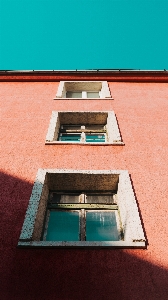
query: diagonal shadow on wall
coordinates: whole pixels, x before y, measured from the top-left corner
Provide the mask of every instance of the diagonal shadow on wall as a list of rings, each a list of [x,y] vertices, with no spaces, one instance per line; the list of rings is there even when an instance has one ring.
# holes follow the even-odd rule
[[[48,300],[49,299],[74,300],[78,299],[83,300],[101,299],[106,300],[116,299],[129,300],[137,300],[146,299],[153,300],[157,299],[162,300],[167,300],[168,290],[168,270],[162,265],[152,264],[148,260],[153,250],[130,250],[86,249],[22,249],[16,248],[32,188],[31,184],[18,178],[2,173],[1,178],[0,227],[1,231],[0,235],[1,241],[0,247],[1,251],[1,262],[0,266],[1,280],[0,298],[4,300],[13,299],[35,300],[40,299]]]

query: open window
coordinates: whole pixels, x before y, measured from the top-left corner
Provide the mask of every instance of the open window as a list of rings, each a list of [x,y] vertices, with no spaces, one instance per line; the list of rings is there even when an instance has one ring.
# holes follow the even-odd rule
[[[95,143],[102,144],[100,143],[107,144],[123,145],[124,144],[121,140],[121,138],[117,122],[115,115],[113,111],[103,112],[61,112],[53,111],[51,117],[45,144],[55,144],[70,143],[91,144]]]
[[[145,238],[133,190],[131,184],[129,175],[127,171],[113,171],[65,170],[39,169],[32,193],[19,240],[18,246],[23,247],[92,247],[109,247],[120,248],[127,247],[133,248],[137,247],[141,248],[145,248]]]
[[[60,81],[55,99],[63,98],[68,99],[66,98],[81,99],[87,99],[87,98],[91,99],[104,98],[108,98],[112,99],[109,87],[107,81]]]

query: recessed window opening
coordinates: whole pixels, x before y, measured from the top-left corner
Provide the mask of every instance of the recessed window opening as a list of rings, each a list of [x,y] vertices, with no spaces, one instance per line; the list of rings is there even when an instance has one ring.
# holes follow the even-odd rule
[[[52,114],[46,138],[46,144],[69,143],[95,144],[97,143],[112,144],[125,145],[121,140],[121,138],[116,118],[114,111],[91,111],[93,112],[87,111],[75,111],[65,112],[53,111]]]
[[[107,113],[83,112],[70,112],[69,114],[67,113],[60,113],[59,115],[60,125],[58,137],[58,141],[68,142],[97,143],[95,142],[101,143],[107,141],[107,130],[106,126],[107,122],[107,118],[108,114]]]
[[[122,232],[121,223],[118,212],[118,207],[113,198],[114,193],[109,191],[103,192],[76,192],[64,192],[50,191],[47,210],[44,233],[42,239],[48,241],[117,241],[122,239]]]
[[[92,99],[102,98],[100,99],[107,98],[112,99],[108,83],[107,81],[60,81],[56,95],[55,99],[62,98],[75,98],[73,99],[81,98],[85,99],[90,98],[88,99],[94,98]]]
[[[120,248],[127,247],[145,248],[145,239],[143,229],[129,175],[127,170],[81,170],[39,169],[35,183],[33,188],[19,240],[18,246],[53,247],[113,247]]]

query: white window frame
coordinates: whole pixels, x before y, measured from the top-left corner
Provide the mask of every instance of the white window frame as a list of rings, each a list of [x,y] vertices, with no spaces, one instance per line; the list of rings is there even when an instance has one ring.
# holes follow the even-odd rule
[[[76,98],[71,97],[67,97],[67,96],[66,94],[66,98],[73,99],[94,99],[94,97],[90,97],[92,98],[88,97],[87,93],[89,92],[93,93],[91,92],[97,92],[97,91],[68,91],[65,93],[70,92],[81,92],[82,93],[82,97],[81,98],[79,97],[74,97]],[[101,94],[102,93],[98,92],[99,94],[99,97],[96,97],[96,100],[98,98],[99,99]]]
[[[56,247],[60,248],[69,247],[86,247],[127,248],[146,248],[146,241],[137,203],[132,186],[128,171],[124,170],[75,170],[53,169],[39,169],[35,181],[21,232],[18,244],[18,247]],[[86,241],[69,242],[65,241],[58,242],[41,240],[42,233],[44,228],[45,216],[48,200],[49,190],[56,190],[61,186],[73,189],[73,183],[78,188],[83,188],[83,180],[85,183],[86,190],[93,187],[99,189],[101,184],[104,189],[112,188],[112,189],[117,187],[116,194],[116,201],[118,206],[123,234],[123,240],[115,241],[90,242]]]
[[[66,144],[87,145],[124,145],[124,144],[121,138],[119,129],[114,111],[101,111],[103,112],[97,111],[80,111],[82,112],[76,111],[52,111],[52,113],[45,142],[46,145],[61,144]],[[85,142],[82,138],[80,142],[76,142],[58,141],[59,130],[61,125],[61,119],[63,115],[65,120],[66,117],[67,119],[67,123],[65,124],[71,124],[70,120],[72,120],[72,116],[75,119],[80,119],[80,123],[79,121],[78,124],[87,123],[83,121],[88,119],[90,120],[94,120],[89,124],[94,124],[95,117],[96,115],[97,120],[102,120],[103,122],[107,122],[106,125],[106,135],[105,142]],[[101,124],[101,121],[99,121],[99,124]]]
[[[88,99],[92,100],[97,99],[109,99],[113,100],[109,87],[108,82],[106,81],[60,81],[56,95],[57,96],[53,99],[55,100],[64,99],[68,99],[66,96],[66,92],[69,91],[81,91],[82,93],[82,98],[68,98],[71,99]],[[99,92],[99,98],[88,98],[84,96],[86,96],[86,92]]]

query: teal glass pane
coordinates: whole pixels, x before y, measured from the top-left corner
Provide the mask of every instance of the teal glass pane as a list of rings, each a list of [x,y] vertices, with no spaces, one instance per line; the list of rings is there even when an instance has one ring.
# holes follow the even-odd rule
[[[59,141],[68,141],[73,142],[71,141],[80,142],[81,136],[80,134],[61,134],[63,135],[59,136]]]
[[[79,241],[79,214],[78,212],[58,211],[50,211],[50,215],[48,225],[46,240],[49,241]]]
[[[105,142],[105,135],[99,134],[94,135],[92,134],[86,134],[86,142]]]
[[[99,98],[100,96],[99,97],[99,92],[87,92],[87,98]]]
[[[74,92],[68,91],[66,94],[66,98],[82,98],[82,92]]]
[[[112,212],[99,211],[95,212],[87,212],[86,215],[86,241],[117,241],[118,239],[118,233],[116,219],[115,212]]]

